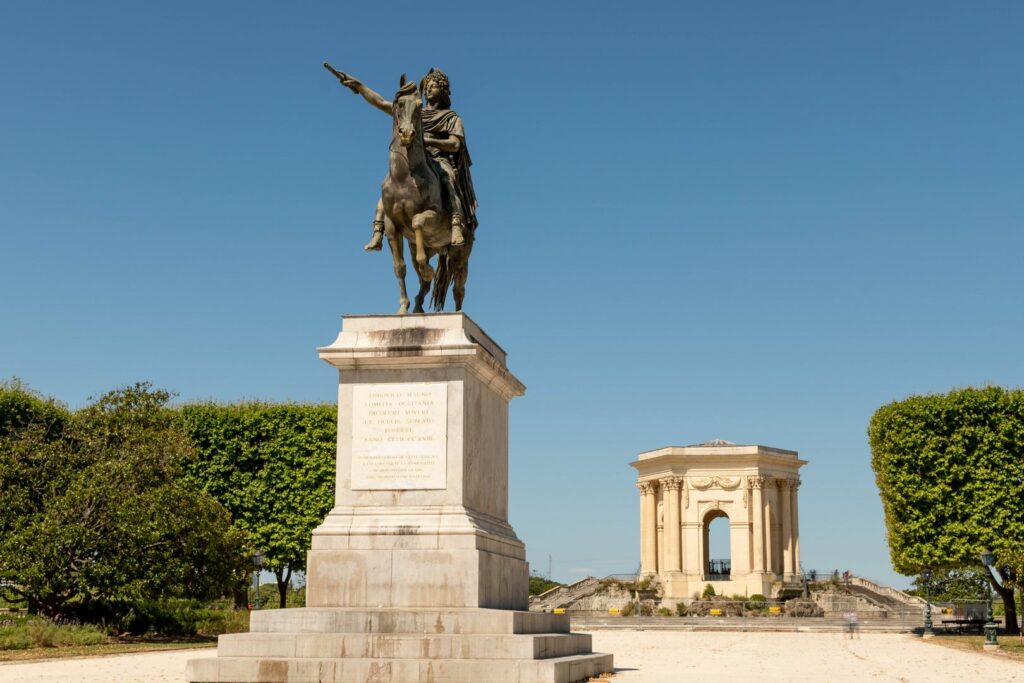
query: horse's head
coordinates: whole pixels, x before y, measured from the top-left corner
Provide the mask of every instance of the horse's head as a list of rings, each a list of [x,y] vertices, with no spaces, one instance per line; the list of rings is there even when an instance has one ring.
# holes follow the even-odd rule
[[[414,140],[420,137],[422,128],[421,110],[422,106],[420,94],[414,81],[408,81],[403,73],[400,80],[400,87],[395,95],[392,106],[395,131],[404,147],[410,146]]]

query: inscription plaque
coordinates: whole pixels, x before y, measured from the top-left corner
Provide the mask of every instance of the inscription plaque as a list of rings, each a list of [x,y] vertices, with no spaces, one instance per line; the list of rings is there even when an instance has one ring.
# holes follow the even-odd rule
[[[353,387],[352,441],[351,456],[351,486],[353,490],[446,489],[447,431],[447,383],[406,383],[357,385]]]

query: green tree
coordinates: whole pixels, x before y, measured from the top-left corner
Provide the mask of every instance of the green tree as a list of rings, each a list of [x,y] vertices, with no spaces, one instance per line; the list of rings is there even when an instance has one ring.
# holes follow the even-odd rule
[[[193,455],[187,439],[177,426],[174,413],[166,406],[171,396],[144,383],[108,393],[74,415],[18,385],[0,387],[0,475],[0,577],[7,585],[7,590],[28,599],[31,608],[47,615],[83,618],[116,618],[137,603],[172,598],[207,598],[220,596],[238,577],[244,558],[242,535],[232,529],[228,512],[213,499],[178,479],[181,465]]]
[[[227,405],[208,403],[182,406],[179,419],[199,455],[185,467],[188,479],[209,493],[230,511],[237,527],[248,535],[251,545],[265,554],[264,566],[275,573],[281,607],[285,607],[288,587],[293,572],[304,571],[313,529],[323,521],[334,502],[336,443],[336,406],[329,405],[245,403]]]
[[[529,580],[529,596],[538,595],[556,587],[564,585],[534,573],[531,573]]]
[[[872,463],[883,504],[892,561],[896,570],[907,575],[919,574],[924,568],[948,568],[981,571],[979,555],[987,547],[996,555],[996,576],[983,572],[1005,604],[1007,632],[1017,633],[1014,587],[1020,588],[1021,572],[1016,568],[1024,551],[1024,431],[1024,391],[989,387],[963,389],[940,395],[916,396],[881,407],[872,417],[868,431],[872,454]]]
[[[930,579],[927,592],[932,601],[940,602],[963,601],[977,601],[984,597],[985,586],[987,582],[983,571],[979,568],[958,568],[954,569],[939,569],[934,571]],[[906,592],[923,598],[927,593],[923,576],[919,575],[913,579],[913,588]]]

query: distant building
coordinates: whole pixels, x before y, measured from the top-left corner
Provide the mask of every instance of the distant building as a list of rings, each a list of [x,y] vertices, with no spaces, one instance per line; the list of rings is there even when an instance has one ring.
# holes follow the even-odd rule
[[[641,495],[640,516],[641,574],[660,578],[666,602],[689,599],[710,583],[718,594],[763,595],[769,596],[800,580],[798,496],[799,470],[807,461],[798,459],[797,452],[757,445],[745,446],[719,440],[694,445],[664,448],[641,453],[631,466],[637,469],[637,485]],[[723,517],[728,520],[729,557],[709,557],[709,526],[713,520]]]

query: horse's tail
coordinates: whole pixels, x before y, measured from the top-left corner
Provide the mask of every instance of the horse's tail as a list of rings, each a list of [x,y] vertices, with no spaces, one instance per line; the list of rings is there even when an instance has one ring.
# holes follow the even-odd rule
[[[448,291],[453,279],[452,257],[450,249],[438,256],[438,265],[433,282],[432,301],[432,307],[435,312],[443,311]]]

